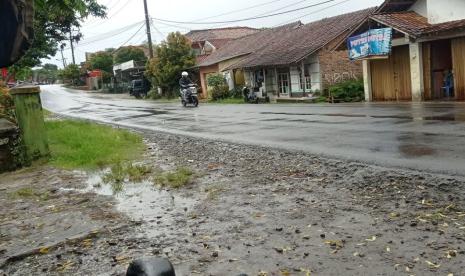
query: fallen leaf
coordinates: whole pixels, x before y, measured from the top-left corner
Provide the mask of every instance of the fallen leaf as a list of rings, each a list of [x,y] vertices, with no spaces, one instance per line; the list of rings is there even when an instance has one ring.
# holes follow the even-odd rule
[[[372,242],[376,240],[377,239],[376,236],[372,236],[370,239],[366,239],[366,241]]]
[[[39,253],[42,254],[47,254],[49,252],[49,248],[47,247],[43,247],[39,249]]]
[[[286,270],[281,270],[280,272],[282,276],[291,276],[290,272]]]
[[[446,252],[446,257],[449,259],[454,258],[452,257],[456,257],[457,253],[457,250],[450,250]]]
[[[308,269],[301,268],[300,271],[305,273],[305,276],[311,276],[311,271],[312,270]]]
[[[57,269],[61,272],[63,272],[68,270],[75,264],[71,261],[69,260],[61,264],[59,264],[59,269]]]
[[[431,267],[429,268],[433,268],[436,269],[440,267],[440,264],[435,264],[427,260],[425,262]]]

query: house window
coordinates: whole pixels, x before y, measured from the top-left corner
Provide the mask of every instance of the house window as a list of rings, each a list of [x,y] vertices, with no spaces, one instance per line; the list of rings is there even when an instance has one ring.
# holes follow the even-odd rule
[[[278,76],[278,84],[279,92],[282,94],[288,94],[289,92],[289,74],[287,73],[279,73]]]

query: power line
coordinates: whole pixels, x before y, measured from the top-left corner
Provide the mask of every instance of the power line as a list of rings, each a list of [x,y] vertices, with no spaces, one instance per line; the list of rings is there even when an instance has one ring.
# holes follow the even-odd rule
[[[278,24],[272,27],[275,27],[287,24],[308,16],[311,15],[315,14],[328,9],[342,4],[348,2],[352,0],[346,0],[342,1],[324,8],[306,14],[292,19]]]
[[[81,47],[100,42],[107,39],[112,38],[113,38],[118,35],[120,35],[134,28],[134,27],[138,27],[143,22],[141,21],[142,22],[137,22],[133,24],[126,26],[122,28],[110,31],[94,37],[91,37],[95,39],[88,40],[84,40],[84,42],[79,44],[75,46],[77,47]],[[68,47],[63,50],[68,50],[72,48]]]
[[[126,2],[115,12],[111,15],[104,19],[103,21],[99,22],[92,23],[88,25],[83,25],[83,27],[91,27],[103,24],[107,22],[112,18],[118,14],[131,2],[130,0],[126,0]],[[119,3],[119,2],[120,1],[116,2]]]
[[[260,7],[271,4],[276,2],[283,1],[281,0],[275,0],[271,1],[255,5],[244,8],[239,9],[227,12],[213,16],[205,17],[206,18],[196,19],[195,21],[199,20],[203,20],[215,18],[227,15],[233,14],[239,12],[244,11],[255,8]]]
[[[167,23],[163,22],[162,23],[161,21],[156,23],[171,27],[175,28],[182,29],[190,31],[192,29],[184,26],[172,24]],[[153,18],[151,18],[155,20],[157,19]]]
[[[123,47],[124,46],[129,42],[142,30],[145,25],[146,24],[142,24],[140,28],[126,41],[114,50],[112,53],[113,54],[119,50],[119,48]]]
[[[319,6],[324,4],[336,1],[337,0],[327,0],[325,1],[299,8],[285,11],[271,14],[267,15],[250,17],[249,18],[245,18],[234,20],[223,21],[209,22],[193,22],[179,21],[169,20],[157,18],[153,18],[154,20],[171,23],[180,24],[194,24],[198,25],[207,24],[216,24],[233,23],[252,20],[266,18],[290,13],[313,7]]]
[[[280,10],[294,6],[307,1],[309,0],[302,0],[300,1],[299,1],[295,3],[289,4],[285,6],[281,7],[278,9],[274,9],[274,10],[263,13],[257,15],[255,16],[260,16],[265,15],[276,12],[278,10]]]

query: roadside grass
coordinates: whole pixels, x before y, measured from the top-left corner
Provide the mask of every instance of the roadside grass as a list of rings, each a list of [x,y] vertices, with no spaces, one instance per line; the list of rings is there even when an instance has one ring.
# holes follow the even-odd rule
[[[209,101],[209,103],[220,104],[245,104],[245,102],[243,98],[224,98],[226,99],[222,99],[214,101]]]
[[[133,182],[140,182],[148,179],[152,171],[152,168],[142,165],[135,165],[129,162],[129,163],[118,162],[110,167],[110,171],[104,174],[102,178],[102,181],[107,184],[110,183],[122,183],[126,181]]]
[[[175,170],[170,172],[161,172],[157,174],[154,178],[154,183],[163,187],[180,188],[192,183],[194,177],[194,173],[191,169],[184,167],[179,167]]]
[[[91,170],[100,168],[121,162],[137,159],[143,152],[145,148],[141,136],[126,130],[116,129],[112,127],[89,122],[69,120],[60,120],[58,121],[46,121],[46,126],[50,149],[51,153],[50,164],[57,167],[65,169],[86,169]]]

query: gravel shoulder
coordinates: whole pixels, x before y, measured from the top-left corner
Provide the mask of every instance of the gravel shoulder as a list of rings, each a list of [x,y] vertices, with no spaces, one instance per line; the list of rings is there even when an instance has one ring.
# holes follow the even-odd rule
[[[212,141],[160,133],[143,133],[149,146],[144,163],[163,168],[186,166],[196,172],[197,177],[191,185],[175,190],[162,190],[146,183],[136,187],[127,184],[128,193],[117,197],[86,189],[89,175],[59,171],[49,168],[31,172],[2,175],[0,186],[2,190],[0,227],[2,235],[1,249],[17,237],[11,229],[11,223],[31,224],[31,217],[42,218],[50,216],[49,206],[65,206],[70,209],[62,214],[74,214],[69,224],[91,221],[99,229],[98,233],[86,227],[85,232],[95,232],[77,242],[57,242],[45,252],[37,252],[11,260],[0,268],[5,275],[123,275],[128,263],[135,258],[152,255],[165,256],[172,260],[179,275],[288,275],[374,275],[465,275],[465,179],[408,170],[392,169],[351,162],[328,159],[299,152],[293,152]],[[39,186],[55,196],[45,202],[6,198],[4,191],[19,189],[26,183]],[[52,217],[49,230],[61,225],[62,220]],[[25,229],[30,237],[35,227]],[[41,242],[35,248],[43,246],[43,237],[39,235]],[[50,231],[46,231],[52,237],[58,236]]]

